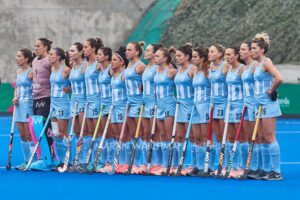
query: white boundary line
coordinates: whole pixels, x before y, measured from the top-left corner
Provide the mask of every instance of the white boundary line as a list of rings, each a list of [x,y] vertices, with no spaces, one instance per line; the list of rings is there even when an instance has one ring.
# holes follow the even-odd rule
[[[300,131],[276,131],[277,134],[300,134]]]
[[[281,165],[300,165],[300,162],[281,162]]]

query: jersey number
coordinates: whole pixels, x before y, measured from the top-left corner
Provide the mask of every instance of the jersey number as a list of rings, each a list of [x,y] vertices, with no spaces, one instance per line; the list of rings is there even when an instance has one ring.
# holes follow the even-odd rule
[[[63,110],[58,110],[58,116],[61,117],[62,117],[64,113]]]
[[[217,112],[217,116],[223,116],[223,110],[218,109]]]
[[[93,109],[93,111],[92,109],[93,115],[98,115],[98,110],[97,109]]]
[[[118,119],[119,120],[123,120],[123,115],[121,113],[117,115]]]

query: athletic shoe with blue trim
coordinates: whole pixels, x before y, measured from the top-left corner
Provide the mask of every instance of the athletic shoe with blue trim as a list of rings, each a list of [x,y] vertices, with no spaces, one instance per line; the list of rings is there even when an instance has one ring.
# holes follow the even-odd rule
[[[16,170],[18,170],[22,171],[26,168],[27,162],[25,162],[15,167]]]
[[[262,180],[276,181],[277,180],[283,180],[282,174],[280,173],[276,173],[278,172],[270,171],[272,172],[267,172],[265,176],[261,177]]]
[[[29,169],[31,170],[38,171],[51,171],[53,167],[53,165],[52,164],[48,165],[50,164],[46,164],[48,163],[44,160],[38,160],[36,161],[31,164]]]

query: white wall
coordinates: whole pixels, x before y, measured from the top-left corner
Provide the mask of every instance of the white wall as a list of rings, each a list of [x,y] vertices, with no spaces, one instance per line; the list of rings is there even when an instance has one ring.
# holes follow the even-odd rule
[[[144,13],[155,0],[0,0],[1,7],[0,8],[0,76],[3,82],[12,82],[15,78],[15,71],[16,67],[15,60],[15,56],[17,51],[22,48],[28,48],[33,50],[35,40],[41,37],[46,37],[54,41],[53,46],[58,46],[64,48],[68,48],[73,42],[82,41],[90,37],[102,37],[105,45],[115,48],[122,44],[129,34],[132,29]]]

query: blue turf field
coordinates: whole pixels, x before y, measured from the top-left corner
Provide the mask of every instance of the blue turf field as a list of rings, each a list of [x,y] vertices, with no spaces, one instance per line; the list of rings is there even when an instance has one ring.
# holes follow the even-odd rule
[[[300,199],[300,119],[280,119],[277,123],[277,136],[281,146],[283,181],[276,182],[256,181],[221,180],[209,178],[175,177],[165,177],[132,175],[128,176],[122,175],[113,175],[97,174],[89,175],[85,174],[69,173],[60,174],[57,172],[21,172],[14,170],[6,171],[4,167],[7,161],[7,155],[11,118],[9,117],[0,117],[0,200],[25,199],[94,199],[128,199],[132,200],[137,199],[180,199],[184,200],[191,199],[238,199],[242,200],[253,199]],[[19,135],[15,134],[14,141],[12,163],[14,166],[22,162],[22,158]]]

